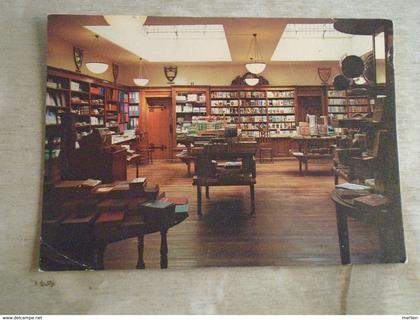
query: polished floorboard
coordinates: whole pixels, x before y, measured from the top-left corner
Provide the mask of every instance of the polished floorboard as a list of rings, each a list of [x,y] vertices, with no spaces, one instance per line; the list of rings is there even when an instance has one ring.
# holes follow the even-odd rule
[[[257,164],[256,207],[256,216],[250,216],[249,186],[210,187],[210,200],[205,199],[203,192],[203,217],[197,217],[196,190],[192,185],[192,179],[187,177],[185,164],[179,162],[155,161],[153,165],[140,166],[140,175],[148,177],[149,183],[158,183],[167,196],[174,197],[182,196],[189,198],[189,217],[181,224],[171,229],[168,234],[169,260],[169,269],[203,267],[304,265],[318,265],[339,264],[340,260],[334,203],[328,197],[334,186],[333,178],[330,174],[331,165],[326,162],[311,162],[307,176],[299,176],[297,161],[292,158],[269,163]],[[378,237],[375,228],[349,219],[349,231],[352,259],[352,263],[378,263]],[[129,239],[109,245],[105,255],[105,269],[134,269],[137,261],[137,239]],[[160,251],[160,234],[153,234],[145,237],[145,258],[146,268],[159,268]],[[135,168],[129,168],[128,179],[135,177]]]

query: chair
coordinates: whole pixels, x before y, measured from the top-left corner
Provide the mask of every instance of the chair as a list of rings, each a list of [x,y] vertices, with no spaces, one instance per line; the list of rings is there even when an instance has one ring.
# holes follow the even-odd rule
[[[136,141],[137,145],[135,149],[136,149],[136,151],[140,156],[140,160],[139,158],[140,163],[146,162],[148,164],[153,164],[153,158],[152,153],[153,155],[153,150],[150,145],[148,141],[148,137],[146,132],[137,132],[137,137]]]
[[[269,130],[266,128],[261,128],[259,131],[259,136],[260,134],[258,146],[260,163],[262,163],[262,157],[265,152],[265,154],[269,153],[271,162],[273,162],[273,149],[270,141],[269,134]]]

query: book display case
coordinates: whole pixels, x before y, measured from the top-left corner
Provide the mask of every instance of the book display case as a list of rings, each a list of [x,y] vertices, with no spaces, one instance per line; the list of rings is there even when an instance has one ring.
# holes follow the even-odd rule
[[[259,137],[260,131],[264,129],[269,131],[269,137],[287,136],[294,132],[296,128],[295,105],[295,88],[266,88],[244,89],[239,88],[235,90],[230,89],[211,89],[211,115],[224,116],[228,123],[238,124],[243,134],[250,137]]]
[[[186,133],[191,126],[193,122],[201,116],[205,116],[208,114],[208,110],[207,106],[208,102],[208,90],[203,88],[175,88],[173,94],[173,98],[175,106],[175,111],[176,133],[181,134]]]
[[[138,128],[140,112],[140,107],[141,109],[140,102],[140,95],[139,91],[135,91],[133,92],[129,92],[128,95],[128,122],[129,120],[128,127],[130,129],[134,129]]]
[[[371,107],[370,102],[368,96],[349,96],[346,91],[338,91],[331,89],[327,89],[328,107],[328,114],[335,119],[345,119],[352,118],[356,116],[360,116],[365,117],[371,115]]]

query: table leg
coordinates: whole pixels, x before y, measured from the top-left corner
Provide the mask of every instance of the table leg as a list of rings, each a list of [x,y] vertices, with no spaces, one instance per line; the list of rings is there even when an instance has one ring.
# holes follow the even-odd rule
[[[348,231],[347,218],[345,214],[341,212],[340,208],[337,205],[336,207],[337,227],[338,233],[341,262],[343,264],[350,264],[350,247],[349,242]]]
[[[207,186],[205,187],[206,195],[206,199],[210,199],[209,194],[209,186]]]
[[[142,236],[138,236],[138,241],[137,246],[138,244],[138,260],[136,268],[139,269],[145,269],[144,256],[144,235],[140,235]]]
[[[306,158],[304,159],[305,171],[304,175],[306,176],[308,171],[308,159]]]
[[[136,162],[136,178],[140,177],[139,176],[139,159],[137,159]]]
[[[254,184],[250,184],[250,191],[251,207],[251,215],[254,215],[255,213],[255,191]]]
[[[301,176],[302,174],[302,162],[301,158],[298,159],[299,163],[299,172]]]
[[[96,270],[103,270],[104,268],[104,255],[106,248],[106,244],[100,243],[95,245],[94,254],[94,262],[95,266],[94,266]]]
[[[191,177],[191,162],[187,161],[186,163],[187,167],[187,171],[188,177]]]
[[[165,269],[168,268],[168,260],[167,253],[168,255],[167,236],[167,231],[166,229],[161,231],[161,246],[160,253],[161,255],[160,259],[160,263],[161,269]]]
[[[202,214],[202,207],[201,209],[202,203],[201,186],[199,185],[197,185],[197,211],[199,216],[203,215]]]

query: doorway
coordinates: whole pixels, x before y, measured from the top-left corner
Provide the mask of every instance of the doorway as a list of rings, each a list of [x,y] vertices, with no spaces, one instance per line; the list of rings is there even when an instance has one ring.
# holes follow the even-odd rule
[[[170,151],[172,147],[172,135],[173,131],[171,117],[171,109],[172,101],[171,97],[146,97],[146,110],[147,114],[146,119],[146,124],[148,135],[149,144],[154,149],[153,157],[157,159],[170,159]]]

